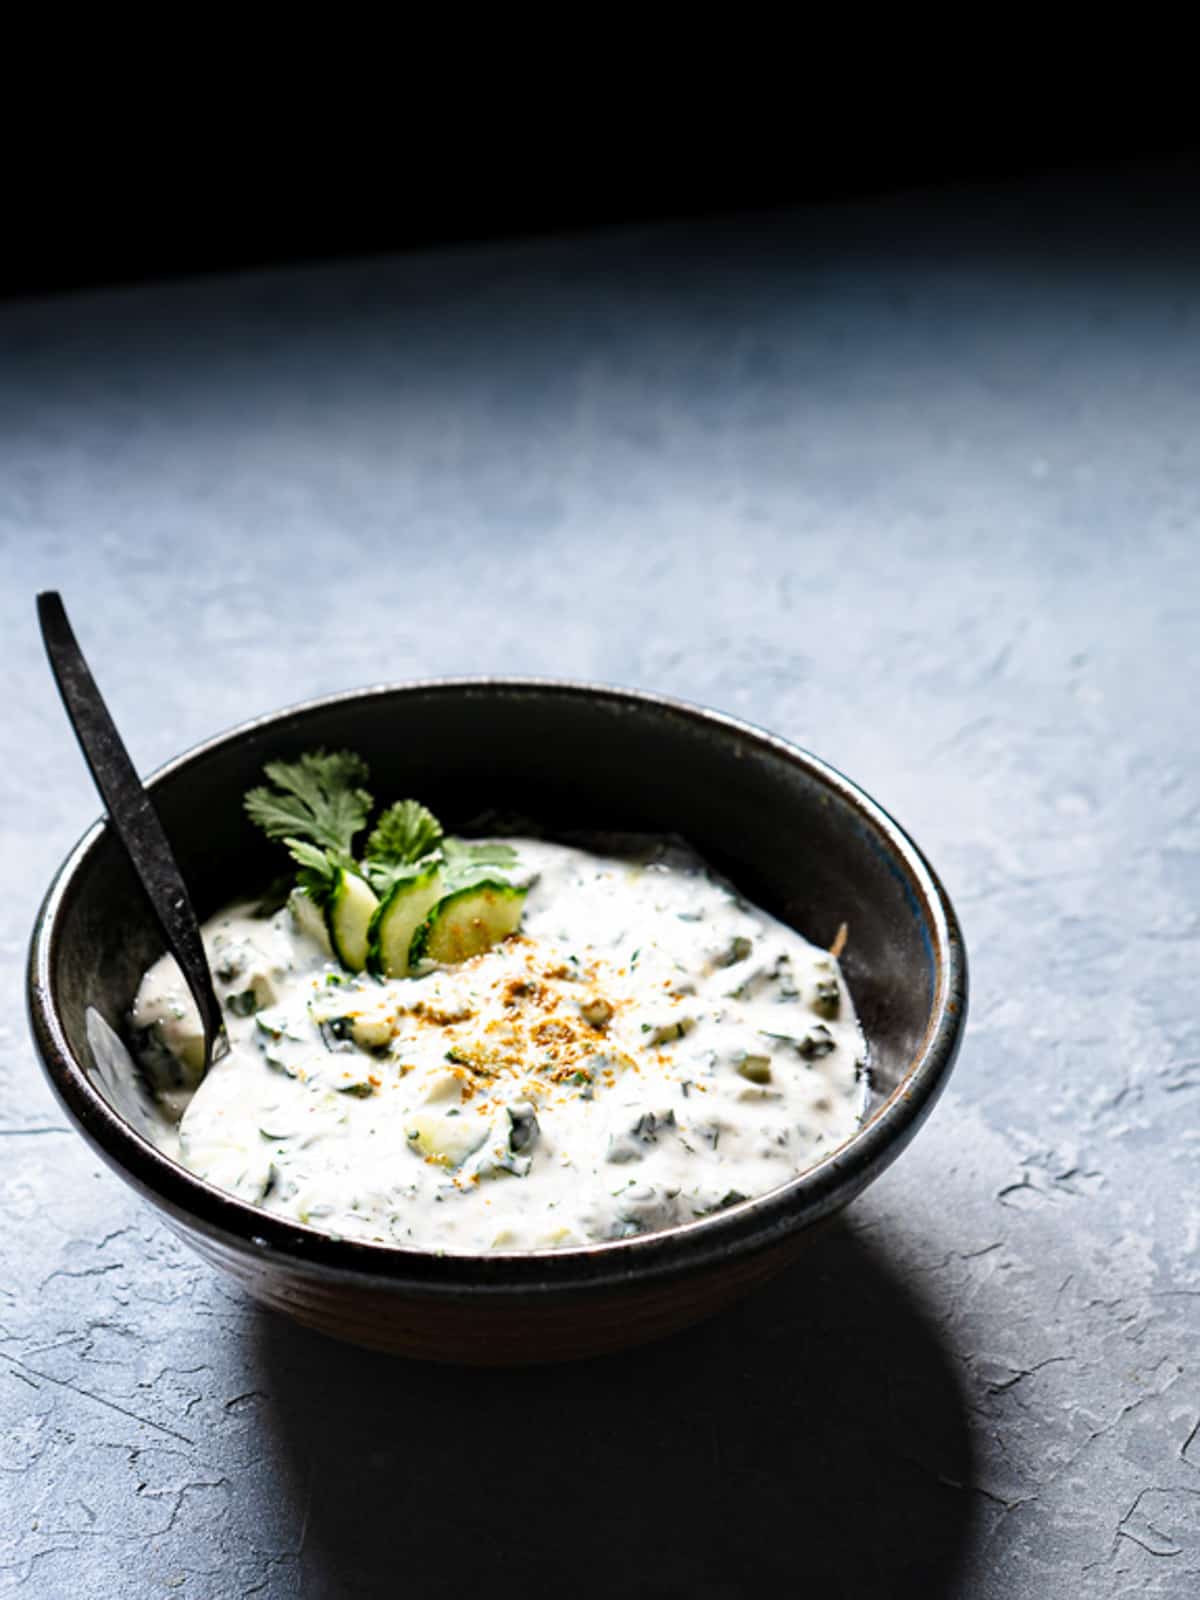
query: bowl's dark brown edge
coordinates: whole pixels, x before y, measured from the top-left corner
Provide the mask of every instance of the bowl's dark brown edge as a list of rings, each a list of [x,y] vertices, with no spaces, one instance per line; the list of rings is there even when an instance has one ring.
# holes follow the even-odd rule
[[[686,1278],[731,1259],[764,1250],[837,1210],[884,1170],[904,1149],[940,1095],[958,1052],[966,1020],[968,989],[966,952],[956,914],[935,872],[903,829],[852,781],[815,756],[745,721],[670,697],[612,686],[536,677],[446,678],[375,685],[302,702],[238,725],[188,750],[159,768],[146,782],[149,789],[222,745],[342,703],[395,695],[544,693],[602,698],[627,710],[696,721],[801,766],[852,808],[901,873],[907,895],[928,936],[934,965],[934,995],[927,1032],[897,1088],[850,1140],[788,1184],[709,1218],[654,1234],[571,1249],[469,1256],[428,1252],[336,1238],[257,1209],[203,1182],[154,1148],[122,1120],[92,1085],[83,1065],[75,1058],[56,1014],[52,981],[57,947],[73,887],[108,826],[102,818],[83,835],[56,875],[39,910],[30,945],[27,999],[32,1032],[53,1091],[88,1140],[118,1174],[182,1221],[217,1239],[240,1238],[251,1248],[336,1276],[392,1285],[406,1294],[440,1296],[568,1295],[583,1289]]]

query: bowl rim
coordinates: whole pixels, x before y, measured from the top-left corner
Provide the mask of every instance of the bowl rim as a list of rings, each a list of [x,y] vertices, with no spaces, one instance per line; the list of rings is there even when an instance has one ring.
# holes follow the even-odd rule
[[[73,887],[85,871],[110,826],[103,815],[84,832],[55,874],[36,917],[29,950],[27,1000],[31,1027],[49,1083],[78,1129],[118,1174],[186,1228],[330,1275],[384,1284],[417,1296],[557,1294],[629,1282],[668,1281],[762,1251],[835,1211],[883,1170],[904,1148],[936,1101],[957,1056],[966,1020],[968,983],[966,951],[955,911],[935,871],[912,839],[886,811],[852,780],[811,752],[747,720],[680,698],[605,683],[540,676],[442,676],[376,684],[306,699],[243,721],[190,747],[161,765],[144,781],[151,792],[194,762],[273,726],[343,705],[400,695],[540,693],[603,700],[637,713],[678,719],[750,745],[803,769],[858,814],[900,870],[929,940],[936,979],[926,1032],[893,1091],[850,1137],[807,1170],[769,1191],[711,1216],[643,1235],[564,1248],[460,1254],[342,1238],[259,1209],[209,1184],[154,1147],[108,1104],[71,1048],[54,1004],[53,970]]]

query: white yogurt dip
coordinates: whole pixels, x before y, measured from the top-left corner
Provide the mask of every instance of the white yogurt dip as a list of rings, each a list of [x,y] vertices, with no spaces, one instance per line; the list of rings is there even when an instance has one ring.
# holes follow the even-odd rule
[[[660,845],[637,861],[524,838],[515,841],[528,889],[521,932],[462,964],[399,980],[347,974],[287,907],[263,918],[248,904],[232,906],[206,923],[204,934],[232,1045],[193,1092],[200,1024],[174,962],[164,957],[144,977],[130,1018],[145,1061],[160,1085],[167,1065],[180,1087],[159,1094],[166,1113],[155,1140],[193,1172],[239,1198],[335,1235],[453,1253],[552,1248],[633,1235],[693,1220],[784,1183],[848,1138],[861,1120],[866,1094],[866,1046],[835,958],[740,897],[683,848]]]

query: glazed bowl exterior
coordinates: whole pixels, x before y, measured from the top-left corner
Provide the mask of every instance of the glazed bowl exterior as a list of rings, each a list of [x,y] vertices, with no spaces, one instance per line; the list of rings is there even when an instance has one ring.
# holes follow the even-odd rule
[[[329,1334],[372,1348],[443,1361],[506,1364],[589,1356],[663,1335],[709,1314],[794,1260],[815,1228],[861,1192],[908,1145],[944,1085],[960,1044],[966,1014],[967,961],[955,914],[932,869],[907,835],[858,787],[810,754],[743,722],[679,701],[601,686],[530,679],[454,679],[370,688],[314,701],[249,722],[167,763],[148,784],[202,918],[279,871],[279,859],[244,818],[241,798],[270,759],[291,759],[314,747],[357,750],[369,761],[376,794],[418,794],[453,829],[469,832],[497,811],[536,819],[550,837],[590,828],[680,834],[750,897],[819,944],[831,945],[844,922],[849,935],[841,962],[870,1045],[871,1091],[867,1118],[853,1137],[802,1176],[710,1218],[654,1234],[562,1250],[460,1256],[338,1239],[248,1205],[205,1183],[153,1147],[125,1118],[88,1045],[89,1007],[119,1032],[142,972],[162,951],[161,935],[120,845],[104,821],[89,829],[59,871],[38,914],[29,957],[29,1009],[38,1050],[54,1090],[82,1134],[185,1240],[259,1300]]]

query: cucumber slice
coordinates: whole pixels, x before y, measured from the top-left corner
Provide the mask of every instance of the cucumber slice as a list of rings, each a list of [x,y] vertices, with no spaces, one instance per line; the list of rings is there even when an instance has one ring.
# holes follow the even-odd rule
[[[444,964],[458,964],[489,948],[517,930],[520,924],[526,890],[492,880],[484,880],[445,896],[419,926],[413,936],[409,954],[410,968],[425,960]]]
[[[399,882],[386,894],[371,922],[368,939],[367,964],[370,971],[390,977],[403,978],[409,974],[409,953],[414,933],[443,896],[443,883],[440,867],[434,864],[419,876]]]
[[[339,867],[332,893],[326,906],[326,923],[334,953],[343,966],[352,971],[361,971],[366,965],[369,929],[379,903],[371,887],[355,873]]]

